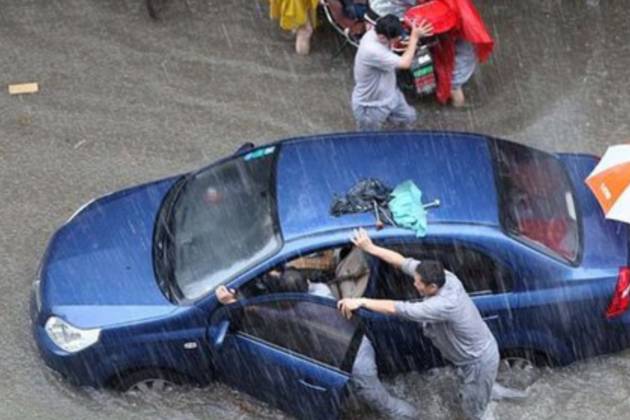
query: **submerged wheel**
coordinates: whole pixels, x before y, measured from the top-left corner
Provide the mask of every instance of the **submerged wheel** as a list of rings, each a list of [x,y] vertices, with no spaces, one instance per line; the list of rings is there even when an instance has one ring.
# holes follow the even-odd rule
[[[517,350],[511,350],[504,352],[501,356],[497,380],[502,384],[509,387],[519,389],[525,389],[538,380],[542,374],[542,368],[551,366],[553,362],[547,355],[529,350]]]
[[[129,373],[117,381],[115,388],[122,392],[142,394],[151,393],[167,393],[172,391],[177,387],[185,383],[186,379],[181,375],[174,372],[166,371],[155,369],[146,369]]]
[[[528,349],[510,349],[501,353],[501,360],[509,361],[517,365],[523,366],[529,364],[535,367],[550,367],[555,365],[554,359],[550,356],[542,352]]]

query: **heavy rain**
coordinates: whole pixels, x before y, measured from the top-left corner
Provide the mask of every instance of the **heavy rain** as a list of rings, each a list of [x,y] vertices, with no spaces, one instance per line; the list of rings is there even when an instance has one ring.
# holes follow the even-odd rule
[[[0,7],[0,77],[4,86],[0,98],[0,291],[2,335],[0,342],[0,419],[117,419],[174,418],[178,419],[291,418],[286,413],[216,381],[202,388],[186,386],[163,392],[121,394],[110,389],[75,387],[44,364],[34,342],[28,308],[32,284],[51,236],[81,205],[113,191],[197,169],[230,154],[246,141],[261,144],[295,136],[355,130],[350,101],[353,84],[352,68],[355,48],[342,46],[340,38],[321,15],[308,57],[295,55],[293,37],[268,18],[268,0],[161,0],[158,19],[150,19],[144,0],[6,0]],[[623,0],[474,0],[496,43],[492,58],[478,70],[466,90],[468,106],[458,110],[425,98],[411,102],[420,114],[414,128],[483,133],[552,152],[586,153],[601,156],[609,146],[629,141],[630,90],[627,83],[630,65],[630,12]],[[488,419],[579,419],[628,418],[630,410],[630,349],[552,368],[517,363],[500,369],[499,381],[529,391],[525,401],[494,401],[489,404]],[[458,413],[455,370],[449,367],[385,376],[384,384],[392,394],[417,406],[425,419],[453,419]],[[11,96],[5,86],[28,82],[38,83],[38,93]],[[372,412],[347,413],[350,418],[379,418]],[[445,162],[445,173],[457,166]],[[151,243],[126,245],[151,247]]]

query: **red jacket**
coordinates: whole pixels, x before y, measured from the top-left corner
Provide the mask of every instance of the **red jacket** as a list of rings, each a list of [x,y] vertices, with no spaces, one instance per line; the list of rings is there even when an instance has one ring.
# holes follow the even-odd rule
[[[433,48],[433,52],[435,63],[435,69],[437,80],[437,88],[436,97],[440,103],[446,103],[451,95],[451,84],[455,58],[455,43],[458,39],[462,39],[471,43],[475,48],[478,60],[484,63],[492,53],[494,42],[476,8],[471,0],[434,0],[444,2],[459,16],[458,23],[455,29],[441,36],[439,43]]]

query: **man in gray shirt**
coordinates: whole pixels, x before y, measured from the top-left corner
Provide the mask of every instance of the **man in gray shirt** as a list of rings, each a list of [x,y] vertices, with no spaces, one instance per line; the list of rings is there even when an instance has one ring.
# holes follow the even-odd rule
[[[403,33],[399,18],[393,15],[386,15],[378,20],[374,28],[367,31],[362,38],[354,62],[354,74],[355,84],[352,95],[352,110],[359,130],[379,130],[387,120],[405,126],[410,127],[416,120],[416,110],[408,104],[396,83],[396,69],[410,69],[419,39],[432,33],[432,27],[430,23],[424,22],[412,28],[407,47],[401,56],[392,51],[392,47],[399,42]]]
[[[498,346],[494,337],[457,277],[452,273],[445,270],[440,262],[431,260],[419,261],[405,257],[394,251],[373,244],[364,228],[354,232],[352,242],[364,251],[377,257],[401,269],[414,279],[414,286],[425,299],[420,302],[409,302],[360,298],[356,299],[341,299],[337,306],[346,317],[350,317],[353,311],[361,307],[384,314],[400,316],[423,324],[425,334],[440,351],[445,359],[456,365],[461,382],[460,394],[464,413],[468,419],[477,420],[483,417],[492,394],[492,390],[497,374],[499,362]]]

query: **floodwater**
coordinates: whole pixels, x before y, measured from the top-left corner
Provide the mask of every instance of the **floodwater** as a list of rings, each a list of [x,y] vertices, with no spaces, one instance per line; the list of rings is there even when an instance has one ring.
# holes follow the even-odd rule
[[[28,293],[39,259],[52,232],[85,201],[123,187],[198,167],[230,152],[244,141],[265,142],[289,136],[354,129],[350,108],[352,49],[332,58],[339,41],[325,24],[318,28],[310,57],[296,57],[291,37],[267,19],[266,0],[170,0],[158,23],[148,19],[141,0],[4,0],[0,9],[0,78],[2,83],[39,82],[40,93],[16,97],[0,92],[0,316],[2,336],[0,343],[0,419],[97,418],[175,418],[179,419],[230,418],[277,418],[283,414],[217,383],[205,389],[181,390],[165,397],[140,398],[71,387],[44,368],[33,347],[27,311]],[[496,39],[496,51],[490,62],[482,67],[468,88],[470,108],[459,110],[440,107],[428,100],[416,104],[421,113],[418,128],[476,131],[510,139],[548,150],[602,154],[607,145],[629,140],[630,91],[627,80],[630,63],[630,14],[624,0],[477,0],[477,4]],[[537,369],[528,400],[522,403],[494,402],[490,410],[496,419],[574,419],[627,418],[630,408],[630,351],[551,370]],[[423,408],[427,419],[451,419],[454,412],[454,378],[449,368],[386,379],[393,392]]]

